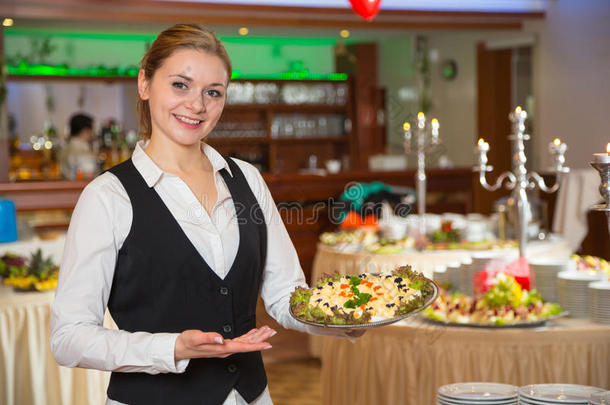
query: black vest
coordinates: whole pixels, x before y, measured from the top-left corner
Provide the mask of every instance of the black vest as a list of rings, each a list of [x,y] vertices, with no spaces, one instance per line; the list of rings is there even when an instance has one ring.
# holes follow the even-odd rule
[[[266,255],[266,227],[262,211],[243,174],[235,162],[227,158],[233,177],[223,168],[221,173],[234,201],[239,228],[239,246],[236,258],[225,279],[220,279],[202,258],[154,189],[150,188],[130,160],[109,169],[121,181],[131,201],[133,219],[130,231],[118,254],[108,308],[119,329],[131,332],[178,333],[188,329],[197,329],[208,332],[217,332],[225,338],[235,338],[255,327],[256,306]],[[129,405],[184,404],[211,405],[222,404],[234,387],[247,402],[253,401],[264,391],[267,382],[260,351],[233,355],[227,358],[191,359],[185,372],[181,374],[112,373],[107,393],[109,398]]]

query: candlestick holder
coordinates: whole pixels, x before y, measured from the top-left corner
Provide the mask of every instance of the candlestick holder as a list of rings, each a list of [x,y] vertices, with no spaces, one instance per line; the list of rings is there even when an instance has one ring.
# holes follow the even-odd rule
[[[435,118],[432,119],[429,126],[426,125],[426,118],[423,112],[419,112],[417,118],[415,144],[416,148],[415,153],[417,157],[416,187],[417,199],[417,210],[419,217],[419,232],[420,236],[425,236],[425,215],[426,193],[426,184],[427,180],[425,170],[426,153],[430,152],[440,144],[439,131],[439,121]],[[412,154],[411,142],[412,144],[411,125],[406,121],[403,126],[404,134],[404,149],[406,154]]]
[[[530,139],[529,135],[525,133],[525,121],[527,117],[526,111],[518,107],[508,115],[512,125],[512,134],[507,138],[511,141],[512,161],[512,171],[508,171],[501,174],[493,185],[488,183],[486,179],[486,173],[493,170],[492,166],[487,165],[487,154],[490,145],[480,139],[475,150],[479,153],[479,163],[472,169],[479,174],[479,182],[488,191],[496,191],[504,184],[506,189],[512,190],[512,196],[515,202],[516,231],[520,257],[524,257],[527,244],[527,238],[528,213],[531,209],[526,190],[532,190],[538,188],[544,192],[553,193],[559,188],[562,174],[568,173],[570,169],[564,166],[565,160],[564,154],[568,146],[557,138],[549,144],[549,151],[554,158],[554,166],[552,170],[555,174],[555,184],[549,187],[537,172],[528,172],[525,166],[527,159],[525,153],[524,141]]]
[[[599,187],[599,191],[604,201],[602,204],[594,205],[592,209],[605,212],[607,217],[608,223],[608,229],[610,233],[610,180],[609,182],[610,174],[610,163],[602,162],[590,162],[590,165],[594,168],[599,172],[601,178],[601,182]]]

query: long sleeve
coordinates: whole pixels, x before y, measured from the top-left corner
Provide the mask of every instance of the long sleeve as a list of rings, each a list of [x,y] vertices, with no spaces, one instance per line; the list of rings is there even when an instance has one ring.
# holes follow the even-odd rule
[[[258,170],[245,162],[238,161],[241,169],[245,173],[251,187],[261,206],[267,226],[267,256],[264,270],[261,296],[265,304],[266,311],[279,323],[286,328],[317,335],[345,337],[345,332],[328,328],[309,326],[295,320],[289,313],[289,304],[291,293],[298,287],[308,287],[296,251],[269,190]]]
[[[179,362],[177,368],[174,358],[174,347],[177,334],[163,333],[153,334],[142,332],[131,333],[126,331],[106,329],[102,325],[111,290],[117,253],[131,222],[131,207],[126,194],[113,175],[106,173],[96,179],[85,188],[75,208],[67,235],[56,294],[51,313],[51,349],[58,363],[65,366],[91,368],[108,371],[143,372],[152,374],[184,371],[188,362]]]

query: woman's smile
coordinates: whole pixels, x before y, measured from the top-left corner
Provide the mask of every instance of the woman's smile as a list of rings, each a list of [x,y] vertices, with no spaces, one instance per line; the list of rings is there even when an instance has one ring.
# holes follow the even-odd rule
[[[175,114],[173,114],[176,119],[186,127],[192,129],[196,129],[200,127],[204,120],[200,120],[181,115]]]

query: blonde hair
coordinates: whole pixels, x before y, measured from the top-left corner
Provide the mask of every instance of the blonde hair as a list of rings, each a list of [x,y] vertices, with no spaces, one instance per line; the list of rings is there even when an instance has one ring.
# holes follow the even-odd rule
[[[143,57],[140,63],[140,67],[144,72],[145,77],[150,83],[155,72],[172,53],[177,50],[186,48],[200,50],[220,58],[224,64],[229,78],[231,77],[232,69],[231,61],[225,48],[213,32],[202,25],[198,24],[177,24],[161,32],[152,44],[150,48]],[[138,111],[140,126],[140,136],[144,139],[150,139],[152,128],[150,110],[148,100],[142,100],[141,97],[138,101]]]

